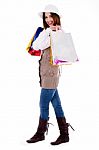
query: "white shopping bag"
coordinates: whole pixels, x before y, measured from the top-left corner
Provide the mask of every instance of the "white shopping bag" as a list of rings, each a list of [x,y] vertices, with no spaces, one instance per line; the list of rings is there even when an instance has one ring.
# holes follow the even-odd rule
[[[56,31],[52,31],[51,34],[51,47],[52,59],[52,63],[53,65],[66,64],[70,64],[74,62],[78,61],[78,59],[74,46],[72,38],[71,33],[66,33],[62,30],[57,30],[59,31],[54,32]]]

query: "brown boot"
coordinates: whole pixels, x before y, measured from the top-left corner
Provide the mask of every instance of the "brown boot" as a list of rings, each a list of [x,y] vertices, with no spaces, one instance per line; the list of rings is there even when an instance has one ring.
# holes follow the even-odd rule
[[[40,118],[39,121],[39,123],[37,131],[33,137],[26,141],[28,143],[33,143],[38,142],[44,140],[45,140],[45,135],[44,134],[47,130],[47,120],[44,120]]]
[[[70,124],[66,123],[66,121],[65,117],[59,117],[61,118],[57,118],[58,126],[59,126],[60,134],[56,141],[55,142],[51,142],[51,145],[60,145],[58,144],[69,142],[69,138],[68,127],[71,126]],[[72,127],[71,128],[74,130]]]

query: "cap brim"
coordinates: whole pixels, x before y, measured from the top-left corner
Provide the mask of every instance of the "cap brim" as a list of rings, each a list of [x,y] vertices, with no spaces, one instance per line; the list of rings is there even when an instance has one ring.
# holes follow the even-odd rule
[[[43,12],[40,12],[38,13],[39,17],[43,19]],[[61,19],[62,15],[60,14],[58,14]]]

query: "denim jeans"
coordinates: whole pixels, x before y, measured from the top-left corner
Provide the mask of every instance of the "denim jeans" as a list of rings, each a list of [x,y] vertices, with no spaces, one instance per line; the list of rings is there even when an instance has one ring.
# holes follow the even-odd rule
[[[42,88],[41,90],[40,101],[40,116],[43,120],[44,119],[48,120],[49,116],[49,103],[51,102],[55,112],[56,117],[64,117],[64,113],[62,108],[60,98],[58,92],[58,90],[56,89],[46,89]]]

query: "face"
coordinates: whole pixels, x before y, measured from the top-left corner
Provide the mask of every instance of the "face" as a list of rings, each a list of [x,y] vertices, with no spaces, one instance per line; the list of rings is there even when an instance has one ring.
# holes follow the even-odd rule
[[[53,25],[54,23],[54,21],[51,15],[51,13],[47,12],[45,12],[45,20],[49,27]]]

